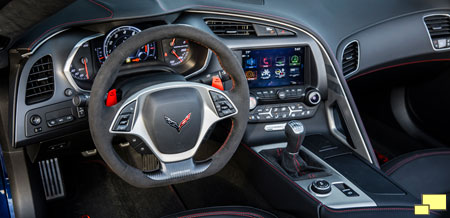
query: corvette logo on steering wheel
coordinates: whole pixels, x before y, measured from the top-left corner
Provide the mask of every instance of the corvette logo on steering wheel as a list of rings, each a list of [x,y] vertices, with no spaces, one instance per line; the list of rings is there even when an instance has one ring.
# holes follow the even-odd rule
[[[174,121],[170,118],[168,116],[164,116],[164,118],[167,124],[168,124],[172,127],[176,129],[180,134],[182,127],[186,125],[190,119],[191,115],[191,113],[189,113],[180,123],[179,125],[176,121]]]

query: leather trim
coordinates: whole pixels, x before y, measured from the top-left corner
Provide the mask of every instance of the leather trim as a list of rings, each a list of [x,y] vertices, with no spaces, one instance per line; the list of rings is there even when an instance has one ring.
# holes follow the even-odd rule
[[[355,74],[355,75],[347,79],[348,83],[349,82],[360,77],[373,73],[379,71],[392,68],[408,65],[421,63],[434,62],[446,61],[450,61],[450,59],[446,58],[448,59],[437,59],[423,60],[408,62],[398,64],[384,67],[379,68],[359,74]]]
[[[248,212],[230,211],[214,211],[216,212],[211,212],[197,213],[189,215],[184,216],[180,216],[177,218],[192,218],[210,216],[217,216],[226,215],[242,217],[248,217],[253,218],[255,217],[260,218],[264,218],[263,216],[253,213]]]
[[[259,218],[276,218],[276,216],[266,211],[259,209],[251,207],[245,206],[221,206],[217,207],[201,208],[187,211],[184,211],[164,217],[165,218],[190,218],[211,217],[236,217]]]
[[[420,154],[417,154],[413,156],[406,158],[399,162],[395,164],[391,167],[385,171],[387,175],[391,175],[397,170],[406,164],[417,159],[430,156],[441,155],[450,155],[450,151],[435,151],[433,152],[424,153]]]

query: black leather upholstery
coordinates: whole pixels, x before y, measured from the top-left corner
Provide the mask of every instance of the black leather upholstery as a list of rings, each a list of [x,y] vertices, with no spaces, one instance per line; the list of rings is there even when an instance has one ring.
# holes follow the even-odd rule
[[[383,171],[395,181],[401,185],[417,198],[421,199],[421,194],[445,194],[450,193],[450,149],[429,149],[431,150],[426,150],[409,153],[401,156],[389,162],[382,167]]]
[[[221,206],[223,207],[218,207],[204,208],[186,211],[163,217],[166,218],[236,218],[240,217],[251,218],[276,218],[276,216],[272,214],[256,208],[240,206]]]
[[[412,194],[420,200],[423,194],[445,194],[450,195],[450,149],[431,149],[429,150],[424,150],[410,153],[400,156],[389,162],[382,167],[382,170],[395,181],[405,188]],[[450,207],[450,203],[447,199],[447,211],[443,212],[444,217],[449,217],[448,208]]]

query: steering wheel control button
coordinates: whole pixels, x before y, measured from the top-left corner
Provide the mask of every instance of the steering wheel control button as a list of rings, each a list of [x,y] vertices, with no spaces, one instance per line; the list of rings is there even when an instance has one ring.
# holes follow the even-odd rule
[[[321,179],[322,180],[315,180],[311,185],[311,190],[316,193],[322,195],[327,194],[331,192],[331,186],[329,182],[325,180]]]
[[[210,94],[214,103],[216,110],[219,116],[220,117],[224,117],[232,114],[236,112],[236,110],[233,106],[228,100],[225,96],[217,92],[210,91]]]
[[[124,108],[121,113],[122,114],[134,114],[136,106],[136,101],[132,101],[134,102],[130,103],[125,107]]]
[[[42,121],[41,117],[38,115],[32,115],[30,118],[30,123],[35,126],[40,125]]]
[[[131,127],[134,114],[136,107],[136,101],[133,101],[124,107],[117,118],[116,122],[113,129],[114,131],[118,131],[127,132],[131,131]]]
[[[130,131],[131,129],[130,121],[132,116],[131,114],[124,114],[119,116],[113,130],[118,131]]]

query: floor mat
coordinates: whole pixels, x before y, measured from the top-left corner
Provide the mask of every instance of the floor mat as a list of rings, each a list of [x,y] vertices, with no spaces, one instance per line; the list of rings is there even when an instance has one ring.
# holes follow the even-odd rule
[[[170,187],[166,187],[147,189],[136,188],[128,184],[117,176],[105,166],[103,161],[88,161],[77,163],[63,164],[63,173],[67,195],[65,199],[49,203],[49,213],[50,217],[59,218],[79,218],[87,215],[91,218],[149,218],[158,217],[182,211],[184,208],[174,191]]]
[[[194,181],[175,185],[174,188],[177,192],[187,208],[188,209],[192,209],[204,207],[235,205],[246,206],[250,206],[266,210],[270,210],[271,208],[267,202],[263,198],[245,178],[243,171],[239,167],[236,162],[230,161],[224,169],[215,175]]]

